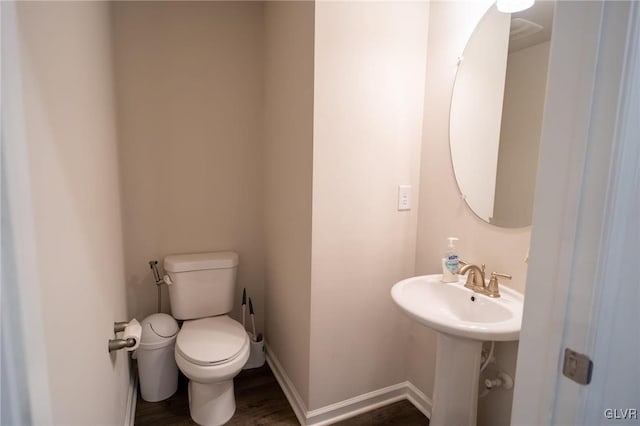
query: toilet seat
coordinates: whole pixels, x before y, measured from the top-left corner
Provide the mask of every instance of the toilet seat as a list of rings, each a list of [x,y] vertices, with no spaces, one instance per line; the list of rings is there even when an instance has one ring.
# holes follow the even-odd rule
[[[202,366],[214,366],[230,362],[239,356],[248,339],[246,332],[241,324],[225,315],[185,321],[177,337],[175,349],[178,354],[191,363]]]

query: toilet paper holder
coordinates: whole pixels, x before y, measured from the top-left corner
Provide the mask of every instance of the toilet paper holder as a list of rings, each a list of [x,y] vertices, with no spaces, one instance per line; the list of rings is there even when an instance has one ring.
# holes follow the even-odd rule
[[[109,352],[111,352],[125,348],[130,348],[135,346],[137,342],[134,338],[121,339],[115,338],[117,339],[109,339],[108,344],[108,348]],[[114,322],[114,333],[116,333],[124,331],[126,327],[129,323],[127,322]]]
[[[122,349],[125,348],[134,347],[136,344],[136,340],[133,338],[129,338],[127,339],[110,339],[108,342],[108,346],[109,352]]]

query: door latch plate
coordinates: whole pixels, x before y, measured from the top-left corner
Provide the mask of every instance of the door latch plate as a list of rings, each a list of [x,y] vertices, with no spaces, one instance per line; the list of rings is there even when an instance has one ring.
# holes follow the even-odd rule
[[[588,356],[574,351],[566,347],[565,351],[563,367],[563,374],[567,377],[582,385],[588,385],[591,381],[593,367],[593,363]]]

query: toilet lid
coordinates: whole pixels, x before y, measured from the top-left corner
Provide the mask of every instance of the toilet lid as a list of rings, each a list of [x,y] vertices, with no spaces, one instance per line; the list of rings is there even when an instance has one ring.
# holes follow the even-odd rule
[[[237,357],[248,338],[247,334],[241,324],[225,315],[189,321],[185,321],[177,337],[176,344],[176,351],[186,359],[197,365],[213,365],[227,362]]]

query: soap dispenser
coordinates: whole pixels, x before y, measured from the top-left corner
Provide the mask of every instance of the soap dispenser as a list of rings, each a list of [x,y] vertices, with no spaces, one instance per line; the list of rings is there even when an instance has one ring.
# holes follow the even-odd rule
[[[442,277],[441,281],[446,283],[457,282],[458,280],[459,258],[457,252],[455,248],[455,241],[458,241],[459,239],[455,237],[448,237],[448,246],[446,251],[442,259]]]

